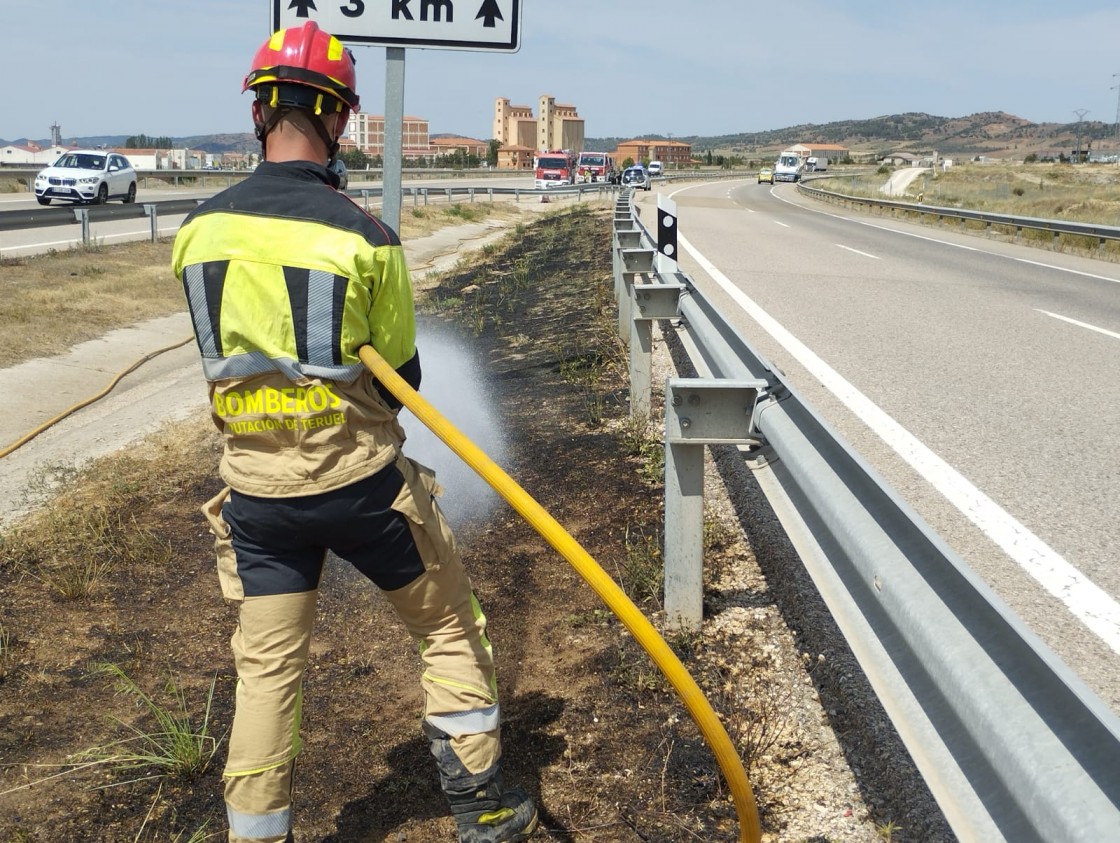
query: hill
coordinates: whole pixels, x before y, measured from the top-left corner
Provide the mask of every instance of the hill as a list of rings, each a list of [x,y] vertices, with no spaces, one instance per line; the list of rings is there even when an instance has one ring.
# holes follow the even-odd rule
[[[260,144],[252,132],[179,137],[170,139],[176,148],[186,147],[212,153],[260,151]],[[63,144],[91,148],[113,148],[122,146],[136,133],[127,135],[89,136],[63,138]],[[12,140],[0,139],[0,146],[29,143],[28,137]],[[50,138],[31,139],[42,147],[49,147],[52,142]]]
[[[935,151],[946,156],[1024,157],[1033,152],[1040,157],[1071,153],[1079,139],[1091,150],[1118,151],[1120,144],[1114,124],[1092,121],[1065,123],[1037,123],[1003,112],[982,112],[962,117],[944,117],[915,112],[819,124],[804,124],[778,129],[713,136],[678,136],[672,139],[690,144],[694,151],[748,155],[774,151],[795,143],[832,143],[845,146],[855,153],[884,153],[892,151]],[[230,133],[173,138],[174,144],[213,153],[257,151],[260,145],[252,133]],[[586,149],[608,151],[635,137],[607,137],[586,137]],[[74,143],[86,146],[121,146],[129,135],[73,138]],[[640,139],[666,139],[663,132],[635,136]],[[0,146],[28,140],[7,141],[0,138]],[[38,139],[37,144],[49,145],[50,139]]]
[[[911,112],[865,119],[840,121],[823,124],[803,124],[779,129],[714,136],[679,136],[674,139],[691,145],[695,153],[709,151],[734,154],[749,154],[777,150],[795,143],[833,143],[848,147],[852,152],[879,153],[900,150],[935,150],[945,156],[964,156],[1023,157],[1032,152],[1040,156],[1068,153],[1076,146],[1079,129],[1082,145],[1090,143],[1092,149],[1116,150],[1115,126],[1097,121],[1085,121],[1080,124],[1035,123],[1004,112],[984,112],[953,118]],[[587,144],[596,149],[615,149],[618,143],[632,138],[589,138]],[[644,139],[665,138],[664,133],[637,136]]]

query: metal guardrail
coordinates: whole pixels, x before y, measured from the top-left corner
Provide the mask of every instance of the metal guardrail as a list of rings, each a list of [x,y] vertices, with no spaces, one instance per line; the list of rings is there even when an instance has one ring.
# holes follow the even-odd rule
[[[224,180],[227,186],[251,175],[252,171],[241,169],[140,169],[136,170],[140,188],[147,188],[149,179],[174,186],[206,184]],[[531,176],[531,172],[502,169],[403,168],[402,173],[403,177],[414,180],[437,179],[457,179],[483,181],[521,175]],[[35,176],[47,165],[27,166],[0,165],[0,177],[14,180],[22,184],[31,192]],[[684,177],[688,174],[695,178],[727,177],[729,170],[715,171],[671,170],[665,173],[663,178]],[[381,181],[383,176],[383,169],[349,170],[350,181]]]
[[[82,226],[82,242],[87,245],[91,243],[90,223],[145,217],[151,220],[151,238],[154,243],[158,238],[158,216],[187,214],[201,203],[202,199],[181,199],[148,203],[59,206],[0,212],[0,231],[41,228],[75,224]],[[410,186],[402,188],[402,200],[411,199],[414,205],[427,205],[432,198],[445,198],[450,202],[460,197],[472,202],[482,197],[491,202],[495,196],[513,196],[518,203],[523,197],[575,196],[579,201],[594,193],[599,199],[619,193],[620,185],[598,182],[577,184],[547,189],[483,186],[424,187]],[[728,171],[714,173],[706,171],[674,171],[654,181],[667,181],[685,179],[728,178]],[[353,198],[360,199],[367,211],[371,210],[371,200],[382,198],[382,187],[348,189],[345,193]],[[221,175],[221,171],[196,171],[202,175]]]
[[[665,397],[665,609],[670,622],[696,627],[702,618],[703,447],[719,443],[746,446],[745,461],[770,502],[956,835],[963,841],[1086,843],[1120,839],[1120,720],[999,599],[725,319],[688,276],[659,266],[666,251],[641,223],[625,190],[615,205],[613,253],[620,331],[630,343],[632,413],[649,414],[650,326],[654,320],[676,334],[700,377],[668,380]],[[677,231],[659,220],[657,231]]]
[[[1017,216],[965,209],[941,207],[901,201],[855,196],[813,187],[801,181],[798,185],[799,192],[825,201],[840,202],[886,209],[892,212],[896,210],[937,217],[939,221],[945,219],[954,219],[964,223],[969,221],[984,223],[986,231],[994,225],[1014,228],[1017,237],[1025,229],[1049,232],[1056,241],[1062,235],[1075,235],[1098,239],[1098,248],[1103,248],[1106,243],[1120,240],[1120,227],[1108,226],[1081,222]]]
[[[151,223],[151,238],[153,242],[158,239],[157,222],[159,216],[186,214],[194,210],[204,199],[181,199],[149,203],[102,205],[76,205],[65,207],[48,207],[0,212],[0,231],[41,228],[77,224],[82,226],[82,242],[87,245],[91,243],[90,223],[149,216]],[[618,193],[618,186],[600,183],[567,186],[546,190],[498,187],[407,187],[402,190],[403,197],[411,197],[414,204],[427,204],[432,197],[443,197],[450,201],[462,196],[472,203],[476,198],[484,196],[491,202],[495,195],[511,195],[519,202],[521,197],[566,196],[573,195],[582,200],[586,194],[597,194],[600,198]],[[345,191],[353,198],[361,200],[368,212],[371,207],[370,200],[381,198],[382,188],[364,188]]]

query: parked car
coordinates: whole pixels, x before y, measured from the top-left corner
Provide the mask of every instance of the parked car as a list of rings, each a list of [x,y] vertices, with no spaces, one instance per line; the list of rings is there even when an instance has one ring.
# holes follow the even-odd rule
[[[125,156],[107,150],[74,150],[64,154],[51,165],[36,175],[34,186],[37,201],[42,205],[49,205],[53,198],[84,204],[103,204],[112,199],[120,199],[125,203],[135,202],[137,182],[137,173]]]
[[[758,173],[758,184],[765,182],[770,184],[774,184],[773,170],[769,167],[762,167]]]
[[[624,171],[622,176],[621,183],[624,186],[629,186],[635,189],[643,189],[647,191],[651,189],[651,181],[648,173],[643,167],[637,166],[632,166]]]

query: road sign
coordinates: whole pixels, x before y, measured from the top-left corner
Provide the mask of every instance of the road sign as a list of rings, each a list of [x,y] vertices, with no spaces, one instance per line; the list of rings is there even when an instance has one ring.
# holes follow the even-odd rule
[[[507,52],[516,52],[520,45],[521,0],[271,0],[272,11],[271,22],[273,31],[299,25],[308,20],[312,20],[345,43],[394,47],[410,47]]]
[[[657,200],[657,249],[659,256],[659,270],[670,272],[676,270],[677,252],[677,205],[674,201],[658,193]]]

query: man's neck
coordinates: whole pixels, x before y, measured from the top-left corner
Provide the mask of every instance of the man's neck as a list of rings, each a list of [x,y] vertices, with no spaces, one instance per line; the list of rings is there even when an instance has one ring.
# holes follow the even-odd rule
[[[291,161],[311,161],[325,165],[329,158],[320,139],[309,126],[304,130],[293,125],[282,122],[267,136],[265,161],[280,163]]]

